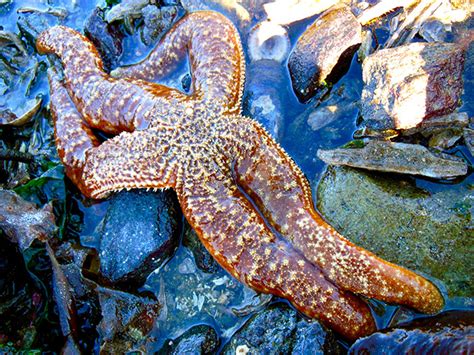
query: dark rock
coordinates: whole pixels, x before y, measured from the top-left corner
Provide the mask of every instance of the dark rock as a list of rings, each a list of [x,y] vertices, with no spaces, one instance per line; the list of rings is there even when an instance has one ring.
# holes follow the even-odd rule
[[[340,353],[340,350],[332,332],[325,330],[317,321],[310,323],[300,319],[295,310],[286,306],[281,305],[272,307],[257,314],[250,318],[247,322],[238,332],[234,334],[229,342],[225,347],[223,351],[224,354],[237,354],[242,353],[261,354],[274,353],[277,348],[279,354],[309,354]]]
[[[55,223],[55,218],[53,214],[51,205],[46,205],[43,209],[39,209],[32,203],[25,200],[12,191],[0,189],[0,227],[13,243],[17,243],[22,250],[27,249],[35,239],[42,241],[47,241],[57,229]]]
[[[395,48],[380,50],[369,56],[363,63],[363,79],[365,83],[361,99],[361,113],[367,126],[376,129],[406,129],[414,127],[421,123],[424,119],[452,112],[459,104],[463,86],[462,73],[464,61],[464,50],[456,44],[440,43],[414,43]]]
[[[361,26],[348,7],[344,6],[332,7],[321,15],[299,38],[289,58],[288,64],[294,92],[301,101],[307,101],[322,87],[327,83],[334,83],[347,72],[351,59],[361,42]]]
[[[415,144],[399,143],[384,141],[371,140],[362,148],[342,148],[330,150],[319,150],[317,154],[319,158],[328,164],[337,165],[343,165],[371,170],[408,174],[419,175],[435,178],[446,179],[466,175],[468,170],[467,163],[460,158],[442,153],[436,154],[431,152],[423,146]]]
[[[474,228],[472,220],[474,197],[468,186],[461,184],[450,186],[446,185],[442,190],[431,191],[417,187],[414,181],[400,176],[392,177],[386,174],[376,174],[345,167],[329,167],[319,183],[317,193],[318,208],[327,221],[343,235],[358,246],[369,250],[382,258],[413,270],[425,273],[441,280],[446,285],[449,296],[470,296],[474,294],[472,249],[473,245],[472,232]]]
[[[104,10],[98,7],[90,14],[90,15],[86,21],[84,27],[84,33],[93,43],[99,52],[103,61],[105,70],[109,70],[116,66],[123,50],[122,44],[123,34],[116,25],[107,23],[104,19]]]
[[[335,355],[344,353],[341,347],[337,342],[336,338],[333,333],[329,331],[316,321],[309,323],[304,320],[300,320],[297,325],[295,342],[291,353],[297,355],[330,354]]]
[[[199,325],[193,327],[174,340],[165,341],[165,344],[159,352],[165,354],[214,354],[218,349],[220,341],[216,332],[212,327],[205,325]]]
[[[259,60],[250,64],[247,71],[247,79],[245,95],[243,102],[243,111],[245,115],[249,115],[263,125],[272,136],[278,140],[281,138],[284,119],[283,112],[283,103],[288,101],[289,93],[282,89],[286,80],[285,68],[278,62],[271,60]]]
[[[376,333],[357,341],[349,350],[349,354],[402,353],[407,354],[429,353],[440,354],[472,354],[474,351],[474,311],[450,311],[434,317],[419,319],[409,323],[399,325],[394,329]]]
[[[201,270],[206,273],[214,273],[221,269],[219,265],[215,260],[210,254],[201,242],[198,237],[194,230],[188,225],[187,226],[183,240],[183,245],[190,249],[192,251],[195,261],[197,267]]]
[[[103,317],[98,328],[101,339],[101,352],[110,353],[123,353],[137,349],[145,343],[159,313],[160,307],[157,301],[152,298],[141,296],[137,296],[127,293],[101,287],[97,287]]]
[[[158,267],[173,254],[178,245],[181,226],[181,212],[174,193],[170,191],[164,191],[160,193],[151,193],[143,191],[122,191],[114,197],[110,204],[106,215],[99,229],[100,239],[99,253],[101,262],[101,272],[111,282],[120,284],[125,287],[135,287],[142,284],[149,273]]]

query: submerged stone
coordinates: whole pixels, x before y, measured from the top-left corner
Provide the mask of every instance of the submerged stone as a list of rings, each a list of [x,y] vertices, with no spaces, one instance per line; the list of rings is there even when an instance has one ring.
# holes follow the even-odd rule
[[[456,44],[444,43],[414,43],[394,48],[380,50],[369,56],[363,63],[363,78],[365,85],[361,98],[361,113],[368,127],[379,129],[408,129],[416,126],[429,117],[451,113],[459,104],[463,86],[462,74],[464,62],[464,51],[462,47]]]
[[[100,8],[96,8],[90,15],[86,21],[84,27],[84,33],[92,42],[100,53],[102,60],[103,58],[104,68],[107,70],[117,66],[118,62],[123,50],[122,43],[123,34],[120,31],[117,25],[107,23],[104,19],[104,10]]]
[[[362,41],[361,32],[361,26],[349,8],[345,6],[339,6],[330,9],[324,13],[311,25],[305,31],[299,38],[289,58],[288,63],[293,88],[296,95],[302,102],[309,100],[318,90],[325,86],[326,82],[335,82],[347,71],[352,57]]]
[[[168,354],[215,354],[219,348],[220,341],[216,332],[213,328],[207,325],[199,325],[191,328],[176,339],[165,341],[165,345],[159,351],[159,353]]]
[[[432,353],[441,354],[471,354],[474,350],[474,312],[470,311],[451,311],[432,317],[420,319],[404,324],[399,325],[394,329],[376,333],[357,341],[349,350],[349,354],[395,353],[402,354]]]
[[[143,296],[138,296],[123,292],[101,287],[97,287],[102,315],[102,319],[98,327],[101,343],[101,353],[124,353],[137,349],[141,346],[149,339],[148,335],[152,329],[161,307],[155,299]]]
[[[248,67],[247,81],[246,86],[245,95],[243,99],[243,113],[250,116],[263,125],[272,136],[278,140],[282,135],[282,128],[284,120],[283,111],[283,103],[287,102],[289,95],[286,91],[281,89],[282,85],[286,80],[285,68],[275,60],[264,59],[251,63]]]
[[[309,323],[301,319],[295,310],[283,305],[278,305],[260,312],[251,317],[243,327],[238,332],[234,334],[229,342],[224,348],[222,353],[227,355],[243,353],[260,354],[273,353],[278,348],[278,353],[285,354],[320,354],[327,353],[336,354],[341,352],[332,332],[324,328],[316,321]]]
[[[102,275],[114,283],[120,283],[130,287],[142,284],[149,273],[158,267],[173,254],[179,243],[181,212],[173,192],[167,191],[156,193],[141,191],[122,191],[114,197],[109,206],[105,217],[99,229],[100,241],[99,251]]]
[[[474,201],[474,194],[465,185],[447,186],[442,190],[432,192],[416,187],[413,180],[376,174],[345,167],[329,167],[319,183],[317,194],[317,207],[327,221],[343,235],[357,245],[373,252],[379,257],[411,269],[439,279],[446,285],[449,296],[472,296],[474,292],[474,285],[472,278],[474,274],[474,241],[472,237],[474,226],[472,220]]]
[[[335,165],[344,165],[371,170],[408,174],[419,175],[435,178],[447,179],[466,175],[468,170],[467,163],[463,160],[454,156],[440,153],[435,154],[423,146],[415,144],[399,143],[384,141],[371,140],[362,148],[344,148],[329,150],[319,150],[317,154],[319,158],[328,164]]]

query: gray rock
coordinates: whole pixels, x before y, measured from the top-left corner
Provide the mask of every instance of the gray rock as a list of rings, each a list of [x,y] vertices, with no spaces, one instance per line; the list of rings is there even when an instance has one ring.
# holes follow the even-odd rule
[[[472,156],[474,156],[474,129],[469,128],[465,128],[464,131],[463,137],[466,145],[471,153]]]
[[[326,163],[333,165],[344,165],[371,170],[418,175],[436,178],[447,179],[466,175],[468,170],[467,163],[463,160],[454,156],[440,153],[436,154],[431,152],[425,147],[417,144],[397,143],[386,141],[371,140],[362,148],[343,148],[331,150],[318,150],[317,156]]]
[[[102,315],[102,319],[98,327],[101,344],[101,352],[106,353],[124,353],[136,349],[148,340],[148,334],[152,329],[161,307],[155,299],[148,297],[138,296],[123,292],[101,287],[97,287]]]
[[[308,100],[320,89],[325,86],[326,82],[335,82],[347,71],[352,57],[362,41],[361,32],[361,26],[348,7],[344,6],[332,7],[321,15],[299,38],[289,58],[288,65],[291,77],[293,89],[297,97],[303,102]]]
[[[193,354],[197,355],[204,354],[215,354],[219,348],[220,341],[216,332],[212,327],[205,325],[199,325],[191,328],[176,339],[165,341],[165,346],[158,352],[165,354]]]
[[[159,193],[151,193],[143,191],[122,191],[114,197],[109,206],[105,217],[99,229],[100,239],[99,253],[102,273],[110,282],[125,284],[129,287],[140,285],[149,273],[158,267],[161,263],[172,255],[179,243],[181,211],[177,203],[174,193],[167,191]]]
[[[109,70],[117,65],[123,50],[122,43],[123,35],[120,31],[117,25],[107,23],[104,19],[104,10],[100,8],[96,8],[87,19],[84,26],[84,33],[93,43],[99,52],[103,61],[105,69]]]
[[[413,43],[395,48],[380,50],[369,56],[363,63],[363,79],[365,84],[361,99],[361,113],[368,127],[379,129],[406,129],[414,127],[429,117],[451,113],[459,104],[463,86],[462,73],[464,61],[464,50],[459,45],[446,43]]]
[[[415,127],[408,129],[402,130],[399,132],[403,135],[412,135],[416,133],[420,133],[427,137],[435,133],[439,133],[447,129],[456,128],[463,128],[468,126],[469,122],[469,118],[466,112],[455,112],[450,114],[439,116],[432,117],[423,121]]]
[[[281,354],[310,354],[339,353],[340,350],[332,332],[325,329],[318,322],[310,323],[300,319],[295,310],[286,306],[273,306],[251,317],[247,322],[238,332],[234,334],[229,342],[223,350],[223,354],[237,354],[241,353],[262,354],[268,354],[277,352]]]
[[[430,191],[416,187],[413,180],[376,174],[345,167],[329,167],[319,183],[317,194],[317,207],[327,221],[347,238],[356,244],[373,252],[380,257],[413,270],[438,278],[445,283],[449,296],[472,296],[474,292],[474,284],[472,280],[474,273],[474,246],[472,217],[474,210],[474,195],[467,184],[446,186],[440,191]]]
[[[368,354],[383,353],[387,354],[391,353],[404,354],[430,353],[443,354],[471,354],[474,350],[474,312],[470,311],[452,311],[436,316],[418,320],[399,326],[395,329],[375,333],[365,338],[358,340],[349,350],[349,354]]]

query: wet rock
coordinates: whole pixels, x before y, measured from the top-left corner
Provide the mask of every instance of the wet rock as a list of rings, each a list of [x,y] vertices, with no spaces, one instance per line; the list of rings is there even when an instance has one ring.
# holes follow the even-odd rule
[[[123,35],[117,26],[109,23],[104,20],[104,10],[100,8],[96,8],[90,15],[86,21],[84,27],[84,33],[93,43],[99,52],[104,63],[104,67],[107,71],[116,66],[123,50],[122,43]]]
[[[0,227],[6,234],[11,241],[18,244],[21,250],[26,250],[36,238],[41,241],[47,241],[53,234],[56,231],[55,218],[53,214],[51,205],[46,205],[42,209],[38,209],[34,204],[25,200],[12,191],[4,190],[0,190]]]
[[[252,61],[256,61],[264,59],[270,59],[280,63],[287,59],[290,49],[290,41],[286,29],[280,25],[274,23],[270,21],[264,21],[254,26],[250,32],[248,42],[248,47],[249,55]]]
[[[418,175],[436,178],[447,179],[467,174],[467,163],[460,158],[446,154],[430,152],[426,147],[417,144],[397,143],[385,141],[370,140],[362,149],[354,148],[343,148],[331,150],[319,150],[317,154],[319,158],[328,164],[335,165],[344,165],[371,170]]]
[[[250,64],[247,70],[247,77],[246,90],[243,102],[243,113],[252,117],[264,126],[271,135],[277,139],[281,138],[284,119],[283,112],[283,104],[289,98],[289,93],[281,89],[286,79],[285,74],[285,68],[278,62],[271,60],[259,60]]]
[[[165,341],[165,346],[158,352],[165,354],[213,354],[217,352],[220,341],[216,332],[212,327],[205,325],[199,325],[193,327],[177,338],[173,340]]]
[[[474,350],[474,312],[470,311],[450,311],[434,317],[420,319],[409,323],[400,325],[395,329],[379,332],[357,341],[349,350],[349,354],[395,353],[413,353],[464,354],[471,354]]]
[[[469,123],[469,118],[466,112],[455,112],[450,114],[439,116],[432,117],[423,121],[415,127],[409,129],[401,130],[400,133],[405,136],[412,135],[418,133],[424,134],[422,136],[428,137],[431,135],[441,132],[448,129],[461,129],[467,127]]]
[[[464,131],[463,135],[464,141],[466,145],[471,153],[472,156],[474,156],[474,129],[469,128],[465,128]]]
[[[413,43],[401,47],[379,50],[367,58],[363,64],[363,79],[365,84],[361,99],[361,113],[367,126],[377,129],[408,129],[416,126],[429,117],[450,113],[458,106],[463,87],[462,74],[464,59],[464,51],[457,44],[437,43]]]
[[[296,336],[292,351],[292,354],[298,355],[325,354],[343,354],[344,352],[341,347],[337,342],[337,340],[333,333],[329,331],[316,321],[309,323],[304,320],[300,320],[297,325]]]
[[[361,42],[361,26],[348,7],[339,6],[330,9],[323,14],[311,25],[305,31],[299,38],[289,58],[288,64],[294,92],[300,100],[304,102],[311,98],[317,91],[328,83],[334,83],[348,70],[351,59]]]
[[[462,138],[463,134],[463,130],[460,128],[453,128],[451,129],[447,129],[442,131],[438,133],[433,134],[429,140],[428,145],[431,148],[439,149],[440,150],[444,150],[448,149],[452,147]]]
[[[143,191],[122,191],[114,197],[110,204],[105,217],[98,231],[100,238],[99,252],[101,264],[101,272],[109,281],[128,287],[135,287],[141,284],[149,273],[158,267],[173,254],[179,242],[181,211],[177,203],[174,193],[167,191],[159,193],[150,193]]]
[[[474,271],[472,256],[473,241],[471,237],[474,226],[472,222],[474,196],[466,184],[448,185],[441,190],[437,189],[432,191],[417,187],[413,180],[399,176],[394,177],[384,174],[376,174],[345,167],[329,167],[321,179],[317,191],[317,207],[329,223],[355,244],[371,251],[380,257],[413,270],[425,273],[443,281],[447,288],[449,296],[472,296],[474,289],[472,278]]]
[[[183,240],[183,245],[190,249],[193,254],[195,261],[197,267],[201,270],[206,273],[214,273],[221,269],[219,265],[210,254],[206,249],[199,239],[197,235],[193,229],[188,225],[187,226]]]
[[[103,317],[98,327],[99,332],[101,339],[101,352],[110,353],[122,353],[137,350],[145,343],[159,313],[160,305],[152,298],[141,296],[137,296],[127,293],[101,287],[97,288]]]
[[[332,333],[321,326],[317,321],[310,323],[300,319],[296,311],[286,306],[281,305],[272,307],[257,314],[250,318],[242,328],[236,333],[232,337],[227,345],[223,348],[223,354],[229,354],[250,353],[254,354],[269,353],[273,353],[277,348],[279,353],[286,354],[308,354],[339,353],[340,350]]]
[[[318,1],[308,0],[277,0],[264,4],[263,6],[268,17],[272,22],[283,25],[287,25],[321,13],[337,3],[337,0]]]
[[[435,19],[431,19],[423,23],[419,31],[420,36],[428,42],[445,42],[448,36],[448,27],[440,21]]]
[[[109,23],[119,20],[128,20],[134,18],[138,18],[142,16],[142,10],[145,6],[149,5],[150,1],[148,0],[123,0],[118,4],[113,6],[105,15],[105,20]]]
[[[178,16],[178,6],[166,6],[158,7],[153,5],[149,5],[144,7],[142,11],[143,16],[144,26],[142,30],[142,40],[146,45],[150,45],[154,43],[165,33],[171,28]]]

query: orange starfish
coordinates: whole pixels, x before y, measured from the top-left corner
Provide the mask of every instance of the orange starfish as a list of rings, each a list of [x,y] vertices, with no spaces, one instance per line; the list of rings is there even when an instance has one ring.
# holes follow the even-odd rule
[[[213,257],[234,277],[256,290],[286,298],[305,315],[318,319],[347,338],[355,339],[375,331],[375,324],[368,307],[356,294],[409,306],[423,312],[437,312],[443,305],[443,297],[432,283],[412,272],[385,261],[346,240],[324,221],[314,209],[310,186],[300,170],[285,152],[258,123],[239,114],[245,73],[244,58],[238,33],[233,25],[223,16],[214,12],[197,12],[186,16],[176,24],[146,59],[136,65],[116,70],[113,77],[105,73],[96,49],[85,37],[71,29],[59,26],[51,28],[41,34],[37,41],[37,48],[42,53],[55,53],[64,65],[65,84],[50,74],[51,108],[55,125],[57,147],[69,177],[87,197],[102,198],[109,192],[127,188],[171,188],[175,190],[185,216]],[[193,81],[192,94],[188,95],[147,80],[158,80],[171,72],[187,53],[189,57]],[[91,128],[118,135],[101,144],[93,134]]]

